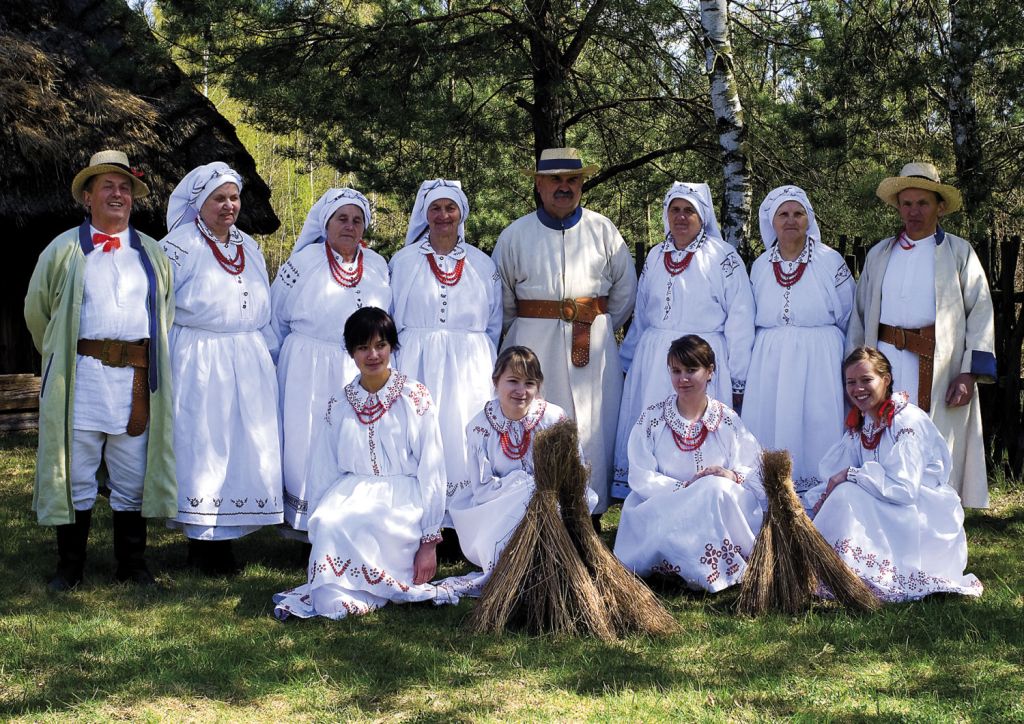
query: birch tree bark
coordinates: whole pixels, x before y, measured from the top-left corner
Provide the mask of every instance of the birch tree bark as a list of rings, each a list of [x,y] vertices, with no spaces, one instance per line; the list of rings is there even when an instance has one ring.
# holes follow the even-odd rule
[[[706,60],[706,69],[710,79],[710,93],[722,158],[725,190],[722,211],[720,218],[724,240],[738,248],[748,242],[752,195],[750,166],[747,154],[747,135],[733,70],[733,55],[730,38],[727,0],[700,0],[700,14]]]

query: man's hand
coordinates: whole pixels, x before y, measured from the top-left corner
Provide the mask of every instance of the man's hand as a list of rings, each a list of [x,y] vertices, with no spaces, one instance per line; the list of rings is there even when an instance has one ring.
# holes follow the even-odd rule
[[[948,388],[945,398],[947,405],[951,407],[957,407],[965,405],[969,403],[973,397],[975,386],[975,377],[970,373],[962,373],[953,379]]]

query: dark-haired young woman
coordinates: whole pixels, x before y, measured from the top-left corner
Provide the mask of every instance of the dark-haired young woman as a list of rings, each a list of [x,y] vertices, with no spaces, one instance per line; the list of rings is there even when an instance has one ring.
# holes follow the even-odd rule
[[[445,505],[445,467],[436,410],[427,388],[390,368],[391,353],[399,347],[396,329],[391,316],[376,307],[363,307],[349,316],[344,329],[345,346],[361,373],[326,404],[324,429],[313,447],[307,473],[310,506],[309,535],[312,548],[305,585],[275,596],[277,618],[322,616],[337,619],[374,610],[392,602],[426,601],[438,597],[438,589],[429,583],[436,570],[436,547]]]

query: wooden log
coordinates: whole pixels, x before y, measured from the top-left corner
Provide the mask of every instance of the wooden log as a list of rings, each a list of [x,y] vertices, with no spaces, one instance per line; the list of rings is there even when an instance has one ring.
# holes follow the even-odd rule
[[[38,429],[38,412],[17,412],[0,415],[0,432],[5,432],[28,431]]]

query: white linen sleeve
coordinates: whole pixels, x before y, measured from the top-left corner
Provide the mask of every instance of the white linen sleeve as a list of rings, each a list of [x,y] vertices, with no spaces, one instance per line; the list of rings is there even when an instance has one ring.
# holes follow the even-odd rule
[[[754,343],[754,329],[755,307],[751,283],[743,263],[735,252],[729,251],[722,266],[726,317],[724,327],[728,357],[729,373],[732,379],[733,393],[743,394]],[[730,404],[731,401],[721,401]]]
[[[613,247],[609,264],[609,270],[611,282],[608,298],[608,311],[612,324],[612,329],[616,330],[622,327],[628,319],[634,308],[637,290],[637,277],[634,262],[629,250],[620,234],[616,231],[614,235]]]
[[[897,432],[897,441],[881,461],[869,460],[859,467],[853,466],[850,470],[850,479],[878,499],[898,505],[910,505],[916,502],[920,485],[928,467],[928,462],[923,442],[917,432],[910,427]],[[893,434],[891,430],[886,430],[885,435]]]
[[[276,365],[278,361],[278,354],[286,338],[291,332],[290,322],[292,317],[292,310],[295,288],[295,284],[289,284],[284,280],[282,275],[287,273],[287,265],[292,264],[288,260],[279,270],[270,290],[271,306],[271,328],[277,341],[277,349],[271,352]]]
[[[498,271],[502,290],[502,308],[503,312],[502,333],[506,333],[517,317],[517,301],[515,291],[515,270],[514,260],[510,258],[512,253],[511,235],[507,227],[498,237],[492,254],[492,258]]]
[[[835,288],[839,303],[839,307],[836,311],[836,325],[843,334],[847,333],[854,305],[856,290],[856,284],[845,260],[840,257],[840,261],[835,273],[835,279],[840,281]]]
[[[498,348],[502,331],[503,309],[503,290],[502,279],[495,266],[490,279],[485,281],[488,285],[488,294],[489,314],[486,329],[486,333],[494,345],[496,350]]]
[[[421,542],[435,541],[440,539],[440,528],[444,515],[447,499],[447,478],[436,405],[423,387],[423,394],[427,395],[428,404],[423,405],[422,414],[415,405],[407,405],[408,416],[407,423],[411,428],[406,434],[414,434],[415,446],[418,461],[416,477],[419,483],[423,508],[423,516],[421,520]]]
[[[831,477],[841,471],[847,470],[853,466],[857,465],[859,461],[854,453],[855,447],[860,445],[859,439],[848,432],[844,432],[842,437],[828,449],[819,463],[818,470],[818,476],[821,482],[804,492],[802,497],[805,505],[808,509],[813,508],[825,492]]]
[[[740,418],[733,410],[729,412],[729,428],[733,433],[733,440],[731,446],[729,464],[725,466],[739,476],[741,485],[755,496],[763,509],[767,509],[767,500],[760,473],[761,448],[757,440],[743,424]]]
[[[630,489],[646,499],[656,494],[671,490],[679,481],[658,472],[658,465],[654,450],[659,434],[665,432],[665,423],[649,419],[648,412],[644,412],[633,427],[630,434],[627,448],[629,465],[628,481]]]
[[[636,348],[644,332],[648,326],[648,316],[647,311],[650,301],[648,292],[650,283],[649,264],[652,257],[648,256],[638,281],[633,318],[619,351],[620,361],[624,372],[628,372],[635,354]]]

